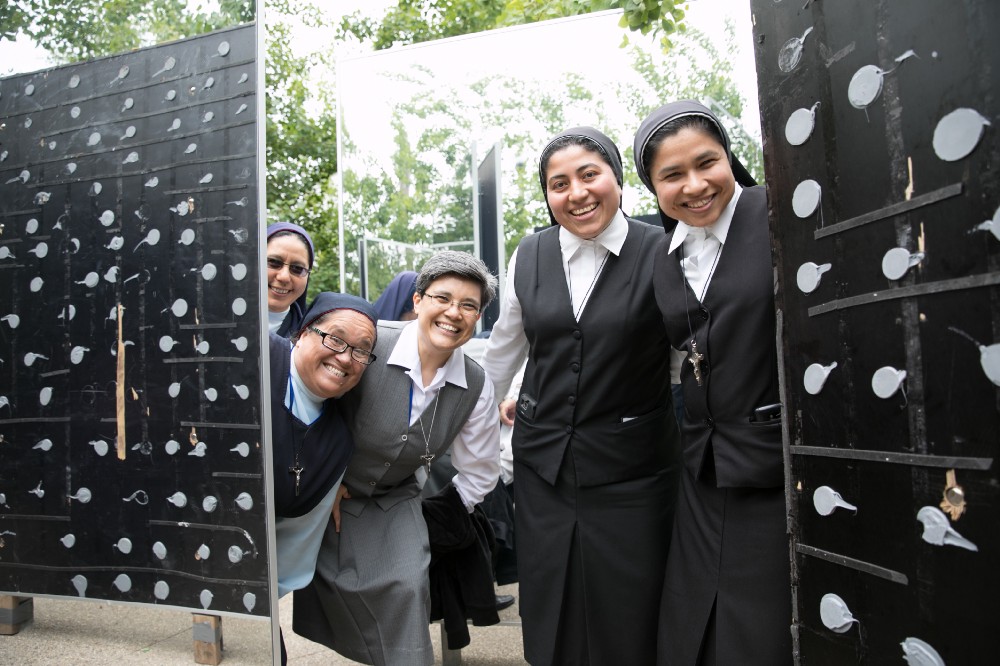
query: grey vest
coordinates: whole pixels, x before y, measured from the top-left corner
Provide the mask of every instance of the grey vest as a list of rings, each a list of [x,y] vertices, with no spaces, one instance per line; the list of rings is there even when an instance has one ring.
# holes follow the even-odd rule
[[[412,381],[404,368],[385,363],[399,339],[401,329],[408,323],[380,321],[378,325],[378,337],[374,352],[379,359],[367,368],[358,386],[345,395],[348,420],[355,442],[355,451],[346,471],[343,483],[355,499],[372,498],[385,510],[401,501],[419,495],[420,489],[414,473],[425,462],[419,457],[425,453],[425,444],[419,421],[409,426],[409,410]],[[422,416],[423,428],[430,438],[429,451],[437,456],[447,450],[466,423],[482,391],[486,374],[474,360],[465,357],[465,366],[468,390],[446,383],[432,402],[427,405]],[[437,402],[437,411],[432,429],[431,422]]]

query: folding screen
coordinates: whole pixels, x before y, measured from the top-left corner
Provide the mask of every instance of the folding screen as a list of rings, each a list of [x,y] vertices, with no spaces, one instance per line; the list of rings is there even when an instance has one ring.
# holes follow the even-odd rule
[[[795,646],[801,664],[903,663],[933,666],[989,661],[1000,629],[1000,572],[995,564],[1000,548],[1000,472],[996,460],[1000,438],[1000,289],[1000,142],[997,137],[1000,49],[993,33],[1000,22],[1000,5],[992,0],[938,2],[752,0],[770,216],[778,274],[788,470]]]
[[[269,616],[267,504],[262,430],[261,331],[260,311],[255,26],[248,25],[111,57],[0,80],[0,378],[0,591],[19,594],[39,594],[169,606],[247,615]]]

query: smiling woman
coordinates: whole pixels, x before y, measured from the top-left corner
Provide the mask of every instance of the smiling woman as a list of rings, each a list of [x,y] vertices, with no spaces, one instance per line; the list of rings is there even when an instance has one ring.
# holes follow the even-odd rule
[[[267,290],[269,317],[269,331],[284,337],[288,337],[298,331],[306,306],[309,275],[314,260],[314,247],[311,237],[305,229],[298,225],[287,222],[279,222],[269,226],[267,230]]]
[[[511,258],[498,321],[491,334],[482,363],[500,395],[506,395],[510,381],[527,354],[513,434],[515,526],[525,657],[531,664],[651,664],[655,662],[660,593],[675,504],[679,448],[668,378],[669,348],[652,292],[653,257],[665,238],[661,230],[626,217],[621,208],[623,172],[619,150],[607,135],[591,127],[577,127],[558,134],[543,149],[539,162],[539,179],[553,226],[524,238]],[[506,402],[505,423],[515,417],[512,403]],[[620,549],[630,544],[627,557]]]
[[[295,594],[294,630],[298,634],[325,645],[354,660],[372,664],[432,664],[434,659],[430,636],[429,530],[422,515],[419,477],[434,458],[450,448],[456,473],[445,496],[465,517],[497,483],[499,472],[499,422],[496,416],[493,387],[478,364],[465,356],[461,346],[472,336],[480,311],[496,294],[496,280],[481,261],[469,254],[446,250],[431,257],[418,273],[413,301],[418,320],[409,322],[380,322],[375,362],[366,370],[360,385],[344,399],[356,445],[334,511],[334,523],[327,528],[314,582]],[[494,603],[491,571],[486,573],[488,599]]]

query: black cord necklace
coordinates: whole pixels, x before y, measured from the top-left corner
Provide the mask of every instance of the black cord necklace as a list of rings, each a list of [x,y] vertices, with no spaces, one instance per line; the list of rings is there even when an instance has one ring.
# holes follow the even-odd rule
[[[597,280],[601,274],[604,266],[611,252],[607,250],[601,263],[598,267],[590,284],[582,299],[580,304],[573,317],[578,321],[584,307],[588,300]],[[572,285],[571,270],[567,262],[567,269],[569,272],[569,276],[571,299],[572,297]]]
[[[696,382],[699,387],[703,385],[703,381],[701,364],[704,359],[704,355],[698,352],[696,339],[694,334],[690,316],[690,311],[687,294],[689,285],[686,277],[683,263],[685,256],[682,242],[679,247],[680,269],[686,314],[690,337],[690,351],[686,360],[691,363]],[[722,245],[720,241],[711,267],[702,290],[699,302],[703,302],[708,286],[721,255]]]

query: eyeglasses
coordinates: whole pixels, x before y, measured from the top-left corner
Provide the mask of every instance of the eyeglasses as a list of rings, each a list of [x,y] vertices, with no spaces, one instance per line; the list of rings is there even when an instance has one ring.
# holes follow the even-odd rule
[[[321,337],[321,344],[326,348],[336,353],[341,353],[348,349],[351,349],[351,358],[358,363],[365,365],[369,365],[376,360],[376,356],[369,351],[349,344],[341,338],[325,332],[311,325],[308,329]]]
[[[431,299],[443,309],[446,310],[453,305],[456,305],[462,315],[471,317],[479,314],[482,311],[479,305],[470,301],[455,301],[441,294],[424,293],[422,297]]]
[[[283,262],[278,259],[269,256],[266,260],[268,268],[273,270],[280,271],[283,266],[287,266],[290,274],[295,277],[307,277],[310,272],[309,268],[300,264],[292,264]]]

